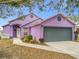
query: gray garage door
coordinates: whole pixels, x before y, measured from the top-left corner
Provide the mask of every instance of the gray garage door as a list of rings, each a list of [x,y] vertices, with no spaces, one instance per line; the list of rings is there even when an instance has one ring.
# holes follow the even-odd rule
[[[44,30],[44,37],[45,41],[49,42],[56,41],[70,41],[72,38],[72,29],[70,28],[57,28],[45,27]]]

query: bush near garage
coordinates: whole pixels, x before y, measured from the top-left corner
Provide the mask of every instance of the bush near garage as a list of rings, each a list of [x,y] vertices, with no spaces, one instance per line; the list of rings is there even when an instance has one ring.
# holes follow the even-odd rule
[[[44,38],[41,38],[39,39],[40,43],[44,43]]]
[[[33,39],[32,35],[25,35],[24,38],[25,43],[26,42],[30,42],[32,39],[33,41]]]
[[[32,35],[31,35],[25,35],[23,39],[22,37],[23,42],[25,42],[34,44],[38,44],[47,45],[45,44],[44,43],[44,39],[42,38],[39,39],[39,41],[38,43],[35,39],[34,40]]]

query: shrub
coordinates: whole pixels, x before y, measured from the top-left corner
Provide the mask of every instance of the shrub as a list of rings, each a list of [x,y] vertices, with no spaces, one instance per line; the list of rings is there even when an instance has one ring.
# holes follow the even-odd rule
[[[32,38],[33,40],[32,35],[28,35],[27,38],[28,40],[32,40]]]
[[[32,36],[33,35],[25,35],[24,37],[24,41],[29,42],[31,42],[29,41],[33,39]]]
[[[39,39],[40,43],[44,43],[44,39],[42,38]]]
[[[30,40],[30,43],[37,43],[36,40]]]

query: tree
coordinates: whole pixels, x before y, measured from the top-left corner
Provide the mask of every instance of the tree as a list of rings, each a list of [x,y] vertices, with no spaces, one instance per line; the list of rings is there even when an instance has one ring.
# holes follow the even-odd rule
[[[73,13],[75,9],[75,8],[79,8],[79,0],[55,0],[57,1],[53,0],[49,0],[49,3],[46,3],[47,0],[0,0],[0,16],[2,17],[11,16],[15,14],[11,12],[14,12],[14,9],[17,8],[21,9],[23,6],[26,7],[30,8],[29,9],[29,13],[30,12],[35,8],[33,7],[38,6],[39,10],[43,11],[45,8],[50,7],[50,8],[58,11],[59,12],[63,11],[64,12],[70,14],[68,15],[73,15]],[[22,11],[19,11],[19,13],[22,13]],[[4,11],[5,11],[5,12],[4,13]]]
[[[0,17],[4,18],[10,16],[14,15],[14,11],[16,11],[13,9],[17,9],[21,10],[16,13],[22,14],[21,8],[24,7],[28,7],[29,8],[29,12],[31,12],[33,8],[37,5],[39,5],[40,8],[38,9],[42,10],[42,6],[41,8],[40,4],[43,4],[43,0],[15,0],[17,1],[13,0],[0,0]]]

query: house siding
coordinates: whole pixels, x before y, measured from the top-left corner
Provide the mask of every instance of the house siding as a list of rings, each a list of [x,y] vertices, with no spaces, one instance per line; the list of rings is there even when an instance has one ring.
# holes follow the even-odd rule
[[[4,26],[3,30],[4,28],[4,34],[8,34],[8,36],[13,37],[13,27],[11,26],[16,25],[20,25],[20,34],[21,38],[24,37],[24,28],[22,26],[28,23],[33,21],[34,20],[38,19],[38,17],[33,14],[29,14],[30,15],[26,15],[24,19],[20,19],[18,18],[9,22],[9,25],[5,26]],[[30,16],[32,15],[33,17]],[[30,34],[29,32],[27,33]],[[27,30],[29,31],[29,29]]]
[[[26,17],[25,18],[25,19],[18,20],[20,19],[16,20],[15,20],[9,23],[9,25],[4,27],[4,33],[9,35],[10,37],[13,36],[13,30],[12,25],[20,24],[18,25],[20,25],[21,33],[20,31],[21,38],[24,37],[24,28],[27,28],[28,34],[33,36],[33,39],[36,39],[38,42],[40,38],[44,38],[44,27],[62,27],[67,28],[65,27],[70,28],[72,28],[72,37],[73,39],[71,40],[74,40],[74,31],[75,25],[69,21],[64,17],[61,17],[61,21],[59,21],[57,20],[57,16],[51,18],[45,21],[38,23],[38,25],[33,24],[31,23],[31,25],[27,26],[27,23],[33,22],[31,21],[35,20],[39,18],[35,16],[32,18],[31,19],[30,15]],[[21,27],[24,25],[26,24],[26,26],[25,27]],[[33,25],[35,26],[30,26]],[[37,22],[36,21],[36,23],[37,23]]]
[[[34,37],[32,38],[37,40],[37,41],[41,38],[43,38],[43,32],[42,31],[43,29],[41,25],[37,25],[39,26],[35,26],[31,28],[31,35]]]
[[[57,21],[57,19],[58,18],[54,17],[50,19],[49,20],[42,23],[38,25],[31,28],[31,33],[33,36],[34,37],[38,40],[41,38],[44,38],[44,27],[59,27],[68,28],[72,28],[72,40],[74,40],[74,27],[76,26],[63,17],[62,16],[62,20],[61,21]]]
[[[51,19],[50,20],[43,23],[42,25],[44,26],[48,26],[59,27],[73,27],[75,25],[72,24],[66,19],[62,17],[61,19],[63,20],[59,21],[58,21],[56,17],[55,17]]]
[[[41,24],[45,27],[61,27],[65,28],[63,27],[67,28],[70,27],[68,28],[72,28],[72,39],[74,42],[74,35],[75,25],[74,25],[65,18],[64,17],[60,18],[63,19],[61,21],[57,21],[57,18],[55,17],[53,18],[46,22],[45,22]],[[44,30],[43,31],[44,33]]]
[[[23,38],[25,33],[25,30],[22,26],[21,29],[21,35],[20,33],[21,37],[22,38]],[[31,28],[26,28],[27,34],[28,35],[32,34],[31,33]]]
[[[8,37],[12,37],[13,36],[13,32],[12,27],[8,25],[9,26],[6,26],[4,27],[3,32],[4,34],[10,36]]]

